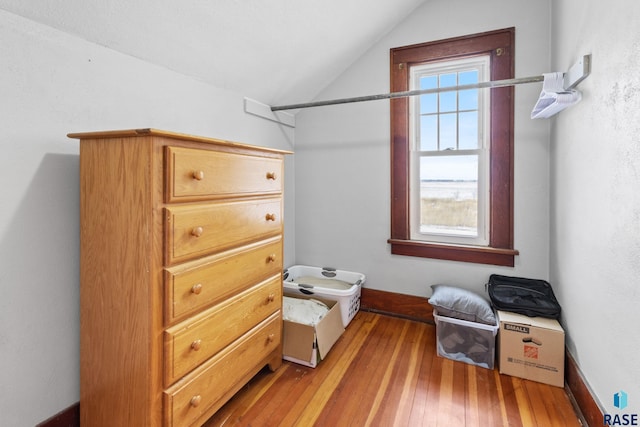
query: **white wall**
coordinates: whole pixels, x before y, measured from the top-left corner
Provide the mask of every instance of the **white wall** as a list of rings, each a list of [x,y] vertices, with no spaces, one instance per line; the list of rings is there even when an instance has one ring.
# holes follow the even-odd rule
[[[302,110],[297,117],[296,146],[296,263],[340,268],[364,273],[367,277],[366,287],[406,294],[429,296],[431,284],[445,283],[458,285],[481,292],[490,273],[498,273],[543,278],[548,278],[548,186],[549,125],[547,121],[531,121],[530,113],[540,92],[541,84],[517,86],[515,93],[515,248],[520,251],[515,268],[509,268],[391,255],[387,241],[390,231],[389,101],[375,101]],[[360,58],[320,96],[318,100],[385,93],[389,91],[389,48],[516,26],[516,78],[549,72],[550,1],[506,0],[477,1],[461,0],[435,0],[427,2],[402,24]]]
[[[13,427],[32,426],[79,401],[79,215],[78,141],[66,138],[68,132],[149,127],[220,138],[283,149],[292,149],[293,130],[244,113],[242,95],[223,91],[195,80],[81,40],[0,10],[0,176],[3,184],[0,220],[0,380],[0,424]],[[291,220],[286,229],[286,263],[293,261],[293,203],[288,203],[285,214]],[[293,190],[293,159],[287,158],[287,201]]]
[[[640,151],[640,4],[634,1],[614,0],[608,2],[565,0],[553,3],[553,65],[560,70],[569,67],[580,55],[592,53],[592,73],[580,86],[583,96],[582,102],[552,119],[551,172],[552,177],[550,275],[564,306],[563,322],[568,338],[567,344],[602,406],[609,413],[640,413],[640,334],[638,330],[640,319]],[[613,407],[613,394],[623,389],[629,395],[629,407],[622,412]]]

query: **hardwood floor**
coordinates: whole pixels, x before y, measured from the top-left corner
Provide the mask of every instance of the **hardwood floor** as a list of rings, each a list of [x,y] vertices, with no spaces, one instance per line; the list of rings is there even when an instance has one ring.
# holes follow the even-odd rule
[[[581,426],[564,389],[499,374],[497,369],[489,370],[436,356],[434,325],[366,312],[359,312],[325,359],[314,369],[286,362],[274,374],[266,369],[262,371],[206,423],[205,427],[226,426],[502,426]]]

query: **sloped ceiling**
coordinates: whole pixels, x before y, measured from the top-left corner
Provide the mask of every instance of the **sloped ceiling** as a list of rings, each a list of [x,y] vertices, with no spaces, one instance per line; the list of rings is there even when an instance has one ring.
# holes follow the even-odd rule
[[[328,84],[353,63],[358,57],[426,0],[50,0],[44,1],[0,0],[0,8],[118,51],[235,92],[271,105],[310,101]]]

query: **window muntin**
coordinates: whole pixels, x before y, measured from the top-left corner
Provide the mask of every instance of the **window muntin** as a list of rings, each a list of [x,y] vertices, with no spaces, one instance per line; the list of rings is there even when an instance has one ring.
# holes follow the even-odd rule
[[[489,94],[478,89],[466,89],[461,91],[454,90],[417,96],[410,101],[410,221],[410,238],[415,240],[487,246],[489,233],[488,211],[488,172],[489,146],[488,142]],[[466,59],[413,65],[409,71],[411,90],[444,88],[471,84],[487,80],[489,69],[489,57],[485,55]]]

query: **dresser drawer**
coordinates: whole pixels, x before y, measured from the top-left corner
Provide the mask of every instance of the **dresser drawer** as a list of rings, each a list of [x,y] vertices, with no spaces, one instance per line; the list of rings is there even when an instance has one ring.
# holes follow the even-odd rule
[[[270,198],[231,202],[210,203],[206,205],[188,206],[178,206],[166,208],[165,224],[166,236],[166,264],[169,265],[210,254],[216,251],[225,250],[282,233],[282,202],[280,198]]]
[[[222,301],[234,295],[265,278],[270,277],[282,271],[282,239],[278,237],[269,240],[216,255],[204,260],[165,269],[165,324],[170,325],[209,306]]]
[[[262,323],[207,362],[203,366],[173,387],[164,392],[165,425],[169,427],[178,426],[191,426],[202,417],[211,413],[219,408],[230,396],[237,384],[237,379],[249,375],[256,366],[257,362],[266,358],[277,349],[281,342],[282,330],[282,320],[280,312],[274,314]]]
[[[277,275],[206,311],[194,318],[189,319],[165,331],[165,386],[169,385],[192,370],[258,324],[274,312],[281,309],[282,303],[282,280],[281,275]]]
[[[281,158],[273,158],[242,154],[175,147],[166,147],[166,164],[167,202],[191,201],[234,196],[242,196],[266,194],[278,194],[282,192],[283,162]]]

